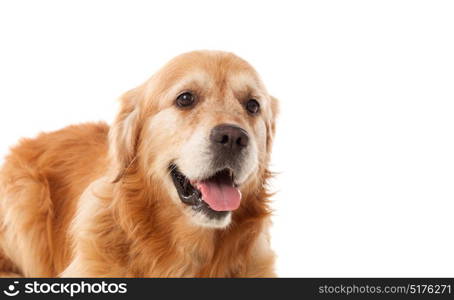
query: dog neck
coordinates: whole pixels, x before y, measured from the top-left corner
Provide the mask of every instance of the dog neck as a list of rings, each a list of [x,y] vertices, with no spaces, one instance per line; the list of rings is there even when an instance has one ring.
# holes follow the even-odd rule
[[[267,220],[270,214],[267,204],[268,195],[262,183],[258,193],[246,193],[243,200],[245,205],[233,213],[231,224],[226,229],[218,229],[201,227],[193,224],[178,206],[173,203],[168,194],[159,182],[145,182],[144,177],[137,173],[128,173],[116,184],[113,193],[113,205],[115,218],[125,235],[129,245],[129,255],[135,257],[136,265],[129,266],[128,274],[132,276],[159,276],[172,277],[195,276],[231,276],[242,267],[242,263],[250,253],[257,236],[261,233],[263,225]],[[217,270],[230,270],[228,274],[219,274]],[[226,268],[226,264],[231,266]]]

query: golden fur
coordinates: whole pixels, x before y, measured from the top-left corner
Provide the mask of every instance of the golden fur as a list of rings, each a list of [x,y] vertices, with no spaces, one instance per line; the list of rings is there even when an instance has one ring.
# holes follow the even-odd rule
[[[126,93],[121,99],[121,109],[112,127],[102,123],[75,125],[55,132],[42,134],[34,139],[25,139],[12,150],[0,172],[0,272],[4,276],[49,277],[62,276],[81,277],[274,277],[274,253],[270,250],[267,230],[270,213],[268,205],[269,194],[266,187],[270,174],[267,168],[274,131],[274,124],[277,108],[276,100],[268,95],[252,67],[241,59],[229,53],[209,51],[198,51],[182,55],[174,59],[142,85]],[[165,158],[173,154],[177,159],[183,144],[193,133],[224,122],[233,122],[246,128],[256,140],[258,165],[241,188],[243,198],[240,208],[233,212],[231,223],[225,228],[210,228],[195,225],[183,210],[183,204],[175,200],[174,187],[169,184]],[[179,87],[199,91],[205,99],[198,109],[183,111],[173,107],[174,94]],[[238,99],[257,92],[263,100],[261,116],[254,118],[246,114]]]

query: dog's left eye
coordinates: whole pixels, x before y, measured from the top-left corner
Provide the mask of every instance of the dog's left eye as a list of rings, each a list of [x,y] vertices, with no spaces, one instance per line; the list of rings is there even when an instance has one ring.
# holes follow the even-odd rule
[[[191,106],[195,101],[195,97],[192,93],[188,92],[184,92],[177,97],[176,102],[177,106],[185,108]]]
[[[256,114],[258,113],[260,109],[260,105],[257,100],[253,99],[251,99],[247,101],[245,105],[248,112],[252,114]]]

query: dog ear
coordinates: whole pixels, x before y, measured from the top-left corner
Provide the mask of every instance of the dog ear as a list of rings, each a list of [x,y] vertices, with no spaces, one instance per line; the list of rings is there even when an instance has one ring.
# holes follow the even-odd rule
[[[267,136],[266,139],[267,153],[271,153],[272,145],[274,139],[275,133],[275,127],[276,119],[279,113],[279,106],[278,99],[272,96],[270,96],[271,114],[271,116],[269,120],[266,125]]]
[[[138,88],[126,92],[120,99],[120,110],[110,130],[110,149],[112,157],[115,163],[115,172],[118,172],[116,177],[114,183],[120,180],[136,158],[137,149],[140,133],[140,124],[139,120],[140,114],[138,100],[140,97],[140,91]]]

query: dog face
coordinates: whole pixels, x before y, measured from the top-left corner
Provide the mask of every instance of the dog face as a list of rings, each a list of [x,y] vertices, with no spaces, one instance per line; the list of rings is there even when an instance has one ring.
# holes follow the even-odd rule
[[[274,121],[277,108],[276,100],[269,96],[258,75],[248,63],[230,53],[205,51],[184,54],[172,60],[142,86],[127,93],[123,98],[123,106],[112,132],[114,155],[120,170],[125,171],[135,159],[147,177],[160,184],[168,193],[173,202],[197,225],[218,228],[226,227],[230,222],[232,213],[242,205],[248,205],[242,199],[242,195],[256,188],[268,162],[274,130]]]

